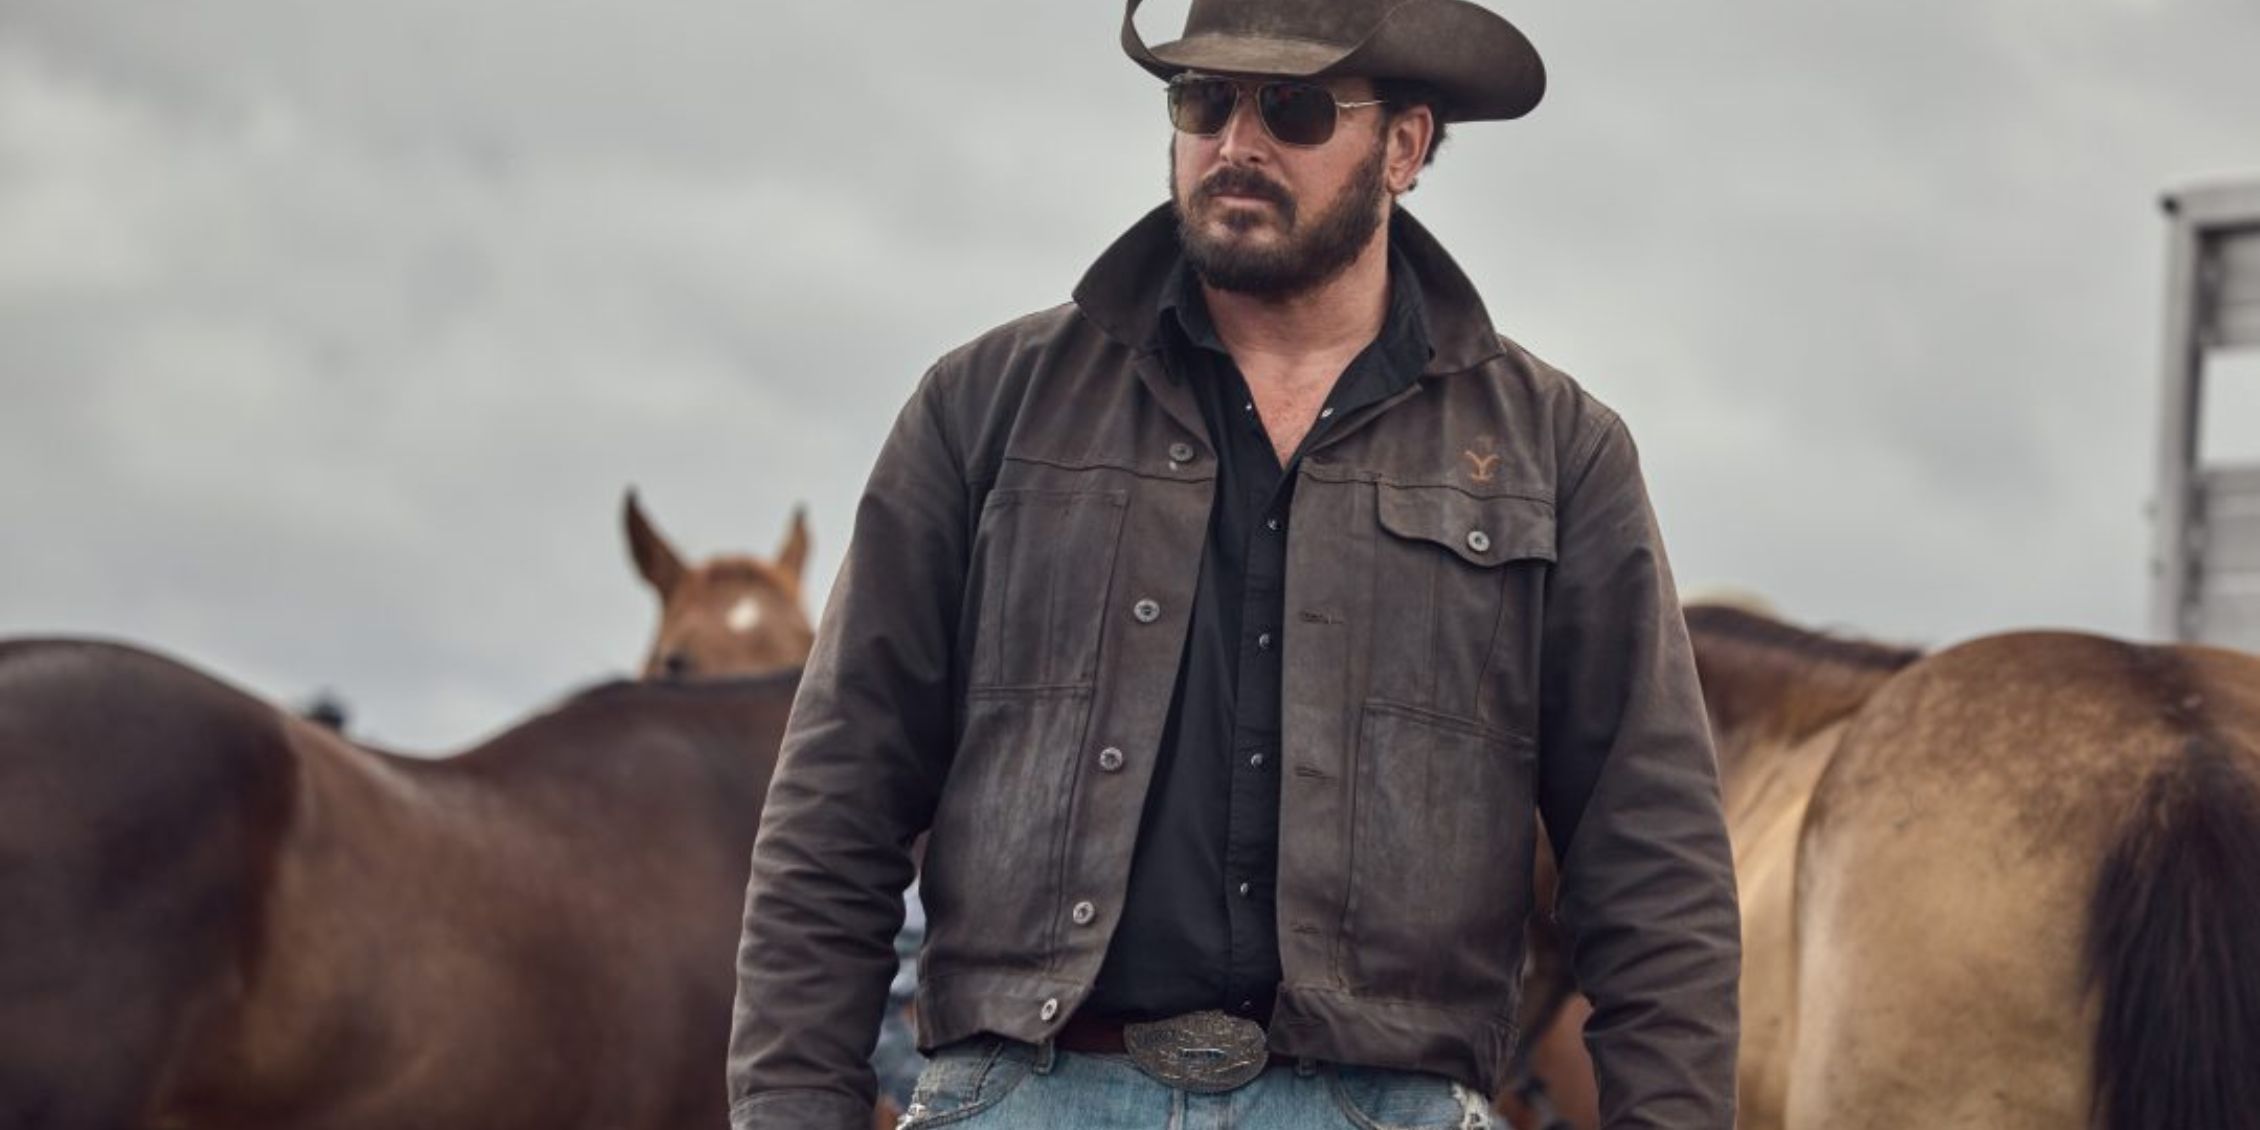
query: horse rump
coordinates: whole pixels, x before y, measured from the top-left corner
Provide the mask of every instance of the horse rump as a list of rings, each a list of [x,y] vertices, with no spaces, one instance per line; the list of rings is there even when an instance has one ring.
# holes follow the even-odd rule
[[[258,895],[259,860],[282,815],[291,765],[271,711],[201,676],[153,655],[105,643],[0,640],[0,1130],[110,1130],[140,1124],[192,1035],[189,1021],[226,988],[230,969],[242,969]]]
[[[2089,910],[2085,963],[2089,988],[2100,995],[2100,1018],[2093,1046],[2092,1125],[2101,1130],[2260,1130],[2260,787],[2248,765],[2254,760],[2217,733],[2201,732],[2189,737],[2181,756],[2151,777],[2101,867]]]

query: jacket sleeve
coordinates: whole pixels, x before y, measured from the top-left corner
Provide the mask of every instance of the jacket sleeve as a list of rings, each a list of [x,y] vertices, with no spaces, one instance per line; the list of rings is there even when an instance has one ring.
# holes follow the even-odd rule
[[[854,530],[793,707],[754,851],[737,960],[738,987],[726,1069],[733,1130],[868,1130],[876,1087],[869,1061],[897,960],[891,942],[905,914],[902,893],[914,874],[909,844],[930,822],[953,743],[952,658],[968,552],[968,488],[959,452],[949,443],[937,375],[930,372],[886,440],[858,507]]]
[[[1571,941],[1576,978],[1595,1006],[1585,1032],[1599,1082],[1603,1126],[1610,1129],[1730,1130],[1734,1123],[1740,933],[1732,861],[1720,804],[1716,764],[1686,629],[1631,437],[1619,419],[1597,406],[1567,465],[1557,503],[1557,563],[1548,589],[1543,639],[1540,805],[1562,868],[1557,913]]]

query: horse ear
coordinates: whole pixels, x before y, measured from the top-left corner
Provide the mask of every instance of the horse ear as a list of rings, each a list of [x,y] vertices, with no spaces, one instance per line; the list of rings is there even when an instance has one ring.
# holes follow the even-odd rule
[[[681,579],[685,569],[675,551],[644,515],[640,507],[635,490],[631,486],[626,495],[624,505],[624,523],[632,557],[641,575],[659,594],[663,600],[669,596]]]
[[[796,582],[802,579],[809,547],[809,542],[804,505],[796,505],[793,511],[789,530],[775,561],[779,568],[793,576]]]

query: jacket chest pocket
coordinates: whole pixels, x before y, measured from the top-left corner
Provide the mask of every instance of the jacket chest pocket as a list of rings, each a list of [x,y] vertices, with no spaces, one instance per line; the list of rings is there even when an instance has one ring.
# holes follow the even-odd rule
[[[987,496],[975,536],[968,586],[971,602],[964,622],[973,628],[968,681],[975,688],[1088,686],[1095,678],[1100,636],[1128,499],[1126,490],[996,489]]]
[[[1527,738],[1535,733],[1539,632],[1545,582],[1555,557],[1553,508],[1542,500],[1511,496],[1479,497],[1452,486],[1410,485],[1376,482],[1377,536],[1372,589],[1374,637],[1371,697],[1425,709]]]

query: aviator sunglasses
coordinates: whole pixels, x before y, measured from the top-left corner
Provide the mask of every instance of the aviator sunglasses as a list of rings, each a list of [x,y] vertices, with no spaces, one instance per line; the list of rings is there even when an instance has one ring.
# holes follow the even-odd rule
[[[1329,88],[1314,82],[1278,79],[1253,84],[1222,77],[1181,75],[1169,81],[1167,95],[1170,119],[1176,130],[1199,136],[1214,136],[1226,127],[1245,88],[1252,86],[1260,120],[1270,136],[1283,144],[1307,147],[1323,145],[1334,135],[1340,111],[1384,104],[1384,99],[1347,102],[1336,100]]]

